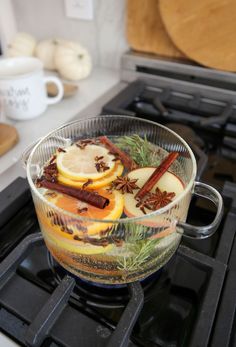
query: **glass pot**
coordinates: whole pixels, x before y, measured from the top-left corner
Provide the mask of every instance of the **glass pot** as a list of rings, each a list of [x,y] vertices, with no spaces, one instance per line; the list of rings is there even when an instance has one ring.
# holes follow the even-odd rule
[[[189,237],[199,239],[203,239],[212,235],[220,223],[223,211],[223,205],[222,198],[218,191],[206,184],[195,181],[196,173],[196,161],[191,149],[181,137],[171,130],[162,125],[153,122],[126,116],[99,116],[99,117],[76,121],[63,126],[53,131],[43,138],[32,148],[25,152],[23,156],[27,172],[27,176],[42,233],[48,249],[61,266],[76,275],[86,280],[108,284],[118,284],[130,282],[142,279],[156,271],[168,262],[177,249],[182,237]],[[162,148],[161,153],[164,157],[168,152],[175,151],[179,152],[179,157],[168,170],[179,177],[183,183],[184,189],[172,202],[156,211],[145,214],[140,217],[129,217],[122,215],[120,219],[112,220],[92,219],[68,212],[58,207],[48,200],[34,184],[36,178],[40,176],[44,165],[56,151],[57,147],[67,147],[77,140],[96,137],[105,135],[114,142],[117,137],[136,134],[143,138],[146,136],[149,142]],[[186,223],[189,205],[193,195],[211,200],[216,205],[216,213],[215,218],[211,224],[204,226],[196,226]],[[90,235],[87,230],[98,230]]]

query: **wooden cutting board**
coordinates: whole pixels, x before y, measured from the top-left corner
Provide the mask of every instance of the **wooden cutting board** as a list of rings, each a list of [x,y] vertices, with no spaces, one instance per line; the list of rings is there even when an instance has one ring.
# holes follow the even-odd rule
[[[19,139],[17,131],[13,126],[1,123],[0,124],[0,156],[4,154],[13,147],[15,146]]]
[[[127,26],[126,24],[127,39],[132,49],[143,52],[156,54],[168,57],[179,58],[184,56],[173,44],[171,40],[167,34],[162,22],[159,11],[158,0],[127,0]]]
[[[236,71],[236,0],[159,0],[160,12],[163,22],[168,33],[175,45],[188,57],[203,65],[214,68],[230,71]]]

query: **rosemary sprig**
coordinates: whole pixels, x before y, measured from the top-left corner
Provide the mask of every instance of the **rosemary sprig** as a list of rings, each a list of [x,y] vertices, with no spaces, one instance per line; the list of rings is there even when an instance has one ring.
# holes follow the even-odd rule
[[[147,239],[147,232],[149,228],[140,224],[126,223],[125,226],[125,249],[122,251],[126,254],[123,256],[119,256],[117,260],[119,265],[118,264],[118,268],[123,271],[128,272],[137,270],[141,269],[143,264],[148,260],[155,248],[159,240]]]
[[[159,240],[154,240],[149,239],[141,241],[140,241],[133,244],[126,244],[127,249],[124,251],[127,252],[127,256],[119,257],[118,260],[118,268],[126,272],[131,272],[133,271],[142,269],[143,264],[149,259],[153,252]]]
[[[153,145],[147,140],[146,135],[143,140],[143,138],[136,134],[135,134],[131,136],[124,136],[120,138],[116,144],[116,145],[123,150],[128,152],[131,157],[140,167],[151,166],[158,166],[160,163],[160,159],[158,154]]]
[[[148,232],[148,227],[140,224],[132,223],[126,223],[125,225],[124,223],[125,231],[125,242],[130,243],[132,243],[143,240],[146,238],[147,230]]]

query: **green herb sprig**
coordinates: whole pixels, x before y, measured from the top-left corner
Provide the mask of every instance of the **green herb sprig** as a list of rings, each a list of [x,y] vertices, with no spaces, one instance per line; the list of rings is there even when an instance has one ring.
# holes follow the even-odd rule
[[[130,156],[140,167],[153,166],[158,166],[160,163],[160,159],[158,154],[153,145],[147,140],[146,136],[143,138],[136,134],[135,134],[131,136],[124,136],[120,138],[116,144],[119,148],[123,150],[128,152]]]
[[[154,239],[147,239],[147,233],[148,227],[146,226],[136,224],[132,223],[125,223],[125,248],[123,251],[125,255],[117,257],[118,264],[118,268],[123,271],[127,272],[131,272],[136,270],[140,270],[145,262],[149,259],[155,249],[156,245],[160,242],[160,240]]]
[[[157,240],[145,240],[147,241],[143,241],[136,243],[138,244],[131,245],[127,245],[128,247],[127,251],[129,255],[121,257],[118,260],[118,269],[122,270],[126,272],[131,272],[136,270],[140,270],[146,261],[148,260],[155,249],[156,246],[159,241]]]

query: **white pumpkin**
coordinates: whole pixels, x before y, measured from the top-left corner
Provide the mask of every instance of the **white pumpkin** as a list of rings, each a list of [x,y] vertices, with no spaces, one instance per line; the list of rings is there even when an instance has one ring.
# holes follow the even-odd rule
[[[43,62],[44,68],[51,70],[56,70],[56,68],[54,60],[55,50],[57,45],[59,44],[60,40],[56,39],[47,39],[49,40],[44,40],[39,42],[36,47],[35,54],[39,59]]]
[[[10,45],[9,45],[7,50],[6,55],[10,57],[21,56],[33,56],[36,45],[36,41],[35,38],[31,35],[27,33],[19,33],[21,32],[17,33]]]
[[[54,58],[55,64],[58,71],[62,77],[71,80],[79,80],[85,78],[90,74],[92,67],[92,63],[91,58],[87,50],[79,44],[75,42],[69,41],[62,41],[56,48]]]

